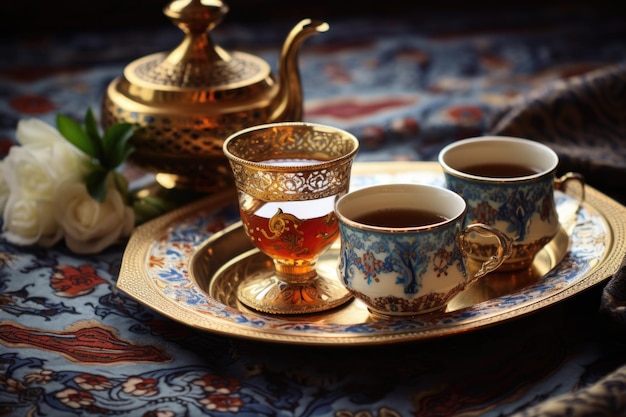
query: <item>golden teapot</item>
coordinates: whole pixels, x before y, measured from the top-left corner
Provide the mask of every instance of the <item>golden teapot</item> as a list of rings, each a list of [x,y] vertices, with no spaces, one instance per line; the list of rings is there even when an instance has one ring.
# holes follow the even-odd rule
[[[212,42],[209,32],[219,24],[230,8],[220,0],[175,0],[164,7],[164,14],[185,33],[184,40],[173,51],[155,53],[136,60],[127,65],[122,74],[109,84],[102,103],[101,122],[105,129],[117,123],[126,122],[135,124],[135,134],[130,140],[135,149],[130,158],[130,162],[156,175],[157,182],[167,188],[180,188],[206,192],[212,192],[234,185],[232,173],[222,150],[223,142],[230,134],[250,126],[279,121],[300,121],[302,117],[303,97],[297,55],[303,41],[311,36],[328,30],[328,23],[306,19],[302,20],[291,30],[283,44],[278,65],[278,76],[272,74],[270,66],[262,58],[240,51],[228,52]]]

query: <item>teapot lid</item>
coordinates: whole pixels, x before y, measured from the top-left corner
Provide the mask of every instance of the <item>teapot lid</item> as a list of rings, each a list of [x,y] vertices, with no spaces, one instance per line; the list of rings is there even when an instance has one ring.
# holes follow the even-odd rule
[[[256,86],[253,90],[263,90],[271,88],[271,68],[264,60],[256,56],[241,52],[228,52],[213,43],[209,33],[220,23],[229,10],[228,6],[220,0],[174,0],[164,7],[163,13],[184,32],[185,38],[175,49],[168,53],[162,52],[146,56],[131,63],[124,69],[124,75],[130,84],[144,90],[153,90],[179,92],[194,90],[217,90],[221,91]],[[247,91],[253,95],[262,91]]]

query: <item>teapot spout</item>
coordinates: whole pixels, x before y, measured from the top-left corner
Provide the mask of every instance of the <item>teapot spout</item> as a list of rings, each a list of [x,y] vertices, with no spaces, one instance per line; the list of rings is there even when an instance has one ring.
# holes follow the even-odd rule
[[[272,121],[301,121],[303,116],[303,98],[302,87],[298,63],[298,53],[303,42],[308,38],[314,35],[328,31],[329,27],[328,23],[310,19],[303,19],[291,30],[283,45],[278,66],[278,71],[279,89],[270,104],[270,115],[269,119]]]

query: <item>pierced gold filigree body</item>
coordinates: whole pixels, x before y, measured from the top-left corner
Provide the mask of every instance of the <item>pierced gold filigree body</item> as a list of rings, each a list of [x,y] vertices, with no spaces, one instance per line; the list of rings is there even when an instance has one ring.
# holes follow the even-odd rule
[[[328,23],[304,19],[295,26],[285,40],[278,65],[278,76],[272,74],[269,64],[257,56],[238,51],[228,52],[213,42],[209,33],[221,22],[229,8],[219,0],[175,0],[165,7],[164,14],[185,33],[185,37],[181,44],[171,52],[160,52],[139,59],[127,65],[122,75],[109,84],[102,105],[102,124],[105,129],[118,122],[131,122],[137,127],[132,142],[135,149],[130,160],[144,169],[157,173],[157,180],[165,187],[187,188],[210,192],[232,186],[232,175],[222,151],[223,140],[229,135],[246,127],[272,122],[301,120],[303,99],[297,60],[297,53],[303,41],[310,36],[328,30]]]

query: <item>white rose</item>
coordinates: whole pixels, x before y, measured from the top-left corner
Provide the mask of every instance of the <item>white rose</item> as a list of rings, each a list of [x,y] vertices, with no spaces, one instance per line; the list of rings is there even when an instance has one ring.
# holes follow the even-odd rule
[[[32,147],[26,146],[14,146],[10,150],[5,160],[2,168],[10,193],[15,192],[28,196],[36,197],[42,200],[49,200],[54,196],[57,180],[53,167],[47,157],[46,149],[39,146]]]
[[[15,191],[9,197],[4,208],[3,223],[3,236],[10,242],[19,245],[27,245],[38,244],[45,247],[49,247],[55,244],[62,238],[63,234],[56,221],[54,214],[52,201],[49,201],[32,198]]]
[[[13,178],[21,182],[17,184],[23,192],[26,188],[35,191],[40,198],[42,192],[53,191],[54,187],[50,187],[49,182],[57,184],[67,179],[81,178],[87,171],[88,156],[69,142],[52,126],[38,119],[27,119],[18,121],[16,133],[17,140],[23,146],[15,146],[10,149],[7,159],[12,163]],[[11,187],[14,185],[7,179]]]
[[[78,254],[96,253],[104,249],[117,241],[121,238],[129,236],[134,226],[134,213],[132,207],[125,205],[122,196],[111,179],[107,183],[106,200],[100,203],[89,195],[84,182],[67,181],[59,185],[54,211],[56,219],[65,232],[65,241],[70,250]]]
[[[35,119],[19,121],[16,133],[18,140],[22,145],[12,147],[0,166],[0,207],[2,207],[3,219],[2,231],[5,238],[15,244],[22,245],[39,244],[43,246],[50,246],[59,241],[63,234],[55,218],[53,208],[57,185],[61,182],[68,180],[79,181],[86,171],[88,156],[76,148],[62,137],[59,132],[45,122]]]

